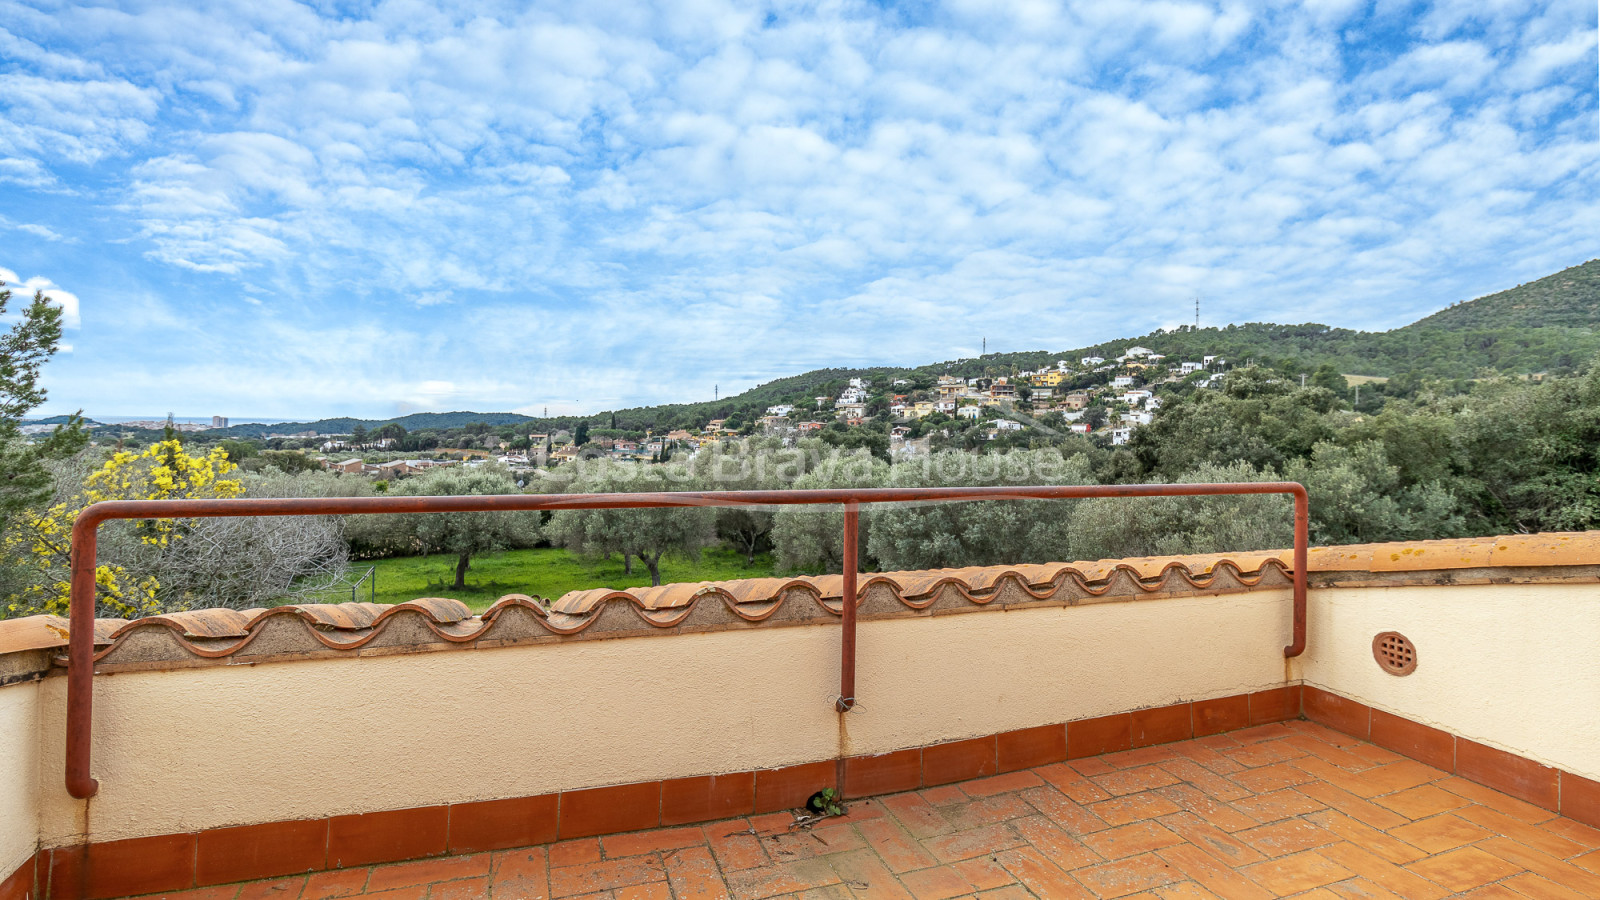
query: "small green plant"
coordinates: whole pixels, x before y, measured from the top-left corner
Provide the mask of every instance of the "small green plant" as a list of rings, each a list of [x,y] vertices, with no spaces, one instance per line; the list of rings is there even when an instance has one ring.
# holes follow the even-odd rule
[[[807,811],[820,816],[839,816],[845,814],[845,809],[836,789],[831,787],[820,790],[812,795],[806,802]]]

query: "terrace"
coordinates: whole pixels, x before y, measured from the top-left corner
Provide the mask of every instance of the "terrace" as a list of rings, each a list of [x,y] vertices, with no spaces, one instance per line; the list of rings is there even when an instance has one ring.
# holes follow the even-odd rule
[[[1600,896],[1600,579],[1600,535],[1569,534],[1310,549],[1298,572],[1293,551],[868,574],[576,592],[547,605],[513,594],[478,617],[453,600],[203,611],[94,625],[92,732],[70,723],[66,621],[45,617],[0,622],[0,900],[158,895],[200,898],[469,897],[1567,897]],[[824,787],[845,797],[845,815],[797,821],[796,810]],[[1296,650],[1296,576],[1306,581],[1303,654]]]

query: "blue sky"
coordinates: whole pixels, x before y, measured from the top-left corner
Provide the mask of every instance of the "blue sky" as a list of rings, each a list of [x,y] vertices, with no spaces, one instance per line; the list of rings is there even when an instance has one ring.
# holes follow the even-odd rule
[[[573,412],[706,398],[819,366],[924,363],[992,350],[1064,349],[1189,321],[1199,292],[1203,321],[1311,321],[1379,330],[1600,255],[1596,5],[1590,0],[1250,4],[1115,0],[1063,5],[1035,0],[903,4],[561,3],[541,8],[487,3],[121,3],[99,6],[0,0],[0,279],[48,288],[67,306],[69,349],[48,366],[49,412],[307,417],[456,409]]]

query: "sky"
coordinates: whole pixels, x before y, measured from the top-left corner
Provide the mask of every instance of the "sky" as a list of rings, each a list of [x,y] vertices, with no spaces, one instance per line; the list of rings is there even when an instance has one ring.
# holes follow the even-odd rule
[[[47,414],[383,418],[424,409],[569,413],[708,399],[818,367],[921,364],[997,351],[1062,350],[1193,321],[1196,295],[1203,324],[1312,321],[1376,331],[1600,256],[1600,149],[1594,0],[1207,2],[1164,0],[738,3],[720,1],[505,4],[219,2],[74,4],[0,0],[0,277],[21,292],[43,288],[65,308],[63,351],[46,366]]]

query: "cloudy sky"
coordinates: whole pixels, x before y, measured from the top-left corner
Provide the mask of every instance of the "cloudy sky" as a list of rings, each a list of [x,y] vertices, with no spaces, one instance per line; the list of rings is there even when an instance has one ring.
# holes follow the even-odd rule
[[[67,351],[48,366],[49,412],[307,417],[456,409],[570,412],[708,397],[820,366],[926,363],[990,350],[1063,349],[1188,321],[1200,293],[1203,321],[1314,321],[1376,330],[1600,255],[1600,172],[1594,0],[1450,0],[1441,4],[1348,0],[1261,4],[1137,0],[768,4],[719,2],[505,4],[208,2],[93,4],[0,0],[0,279],[48,290],[67,307]]]

